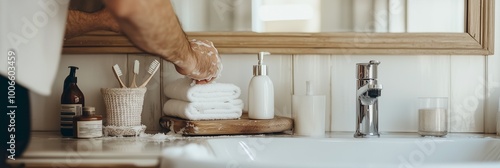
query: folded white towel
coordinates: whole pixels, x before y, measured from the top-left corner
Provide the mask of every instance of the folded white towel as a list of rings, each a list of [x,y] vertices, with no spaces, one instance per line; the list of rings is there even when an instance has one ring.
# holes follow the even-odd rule
[[[204,120],[227,119],[237,119],[241,117],[242,113],[243,105],[243,101],[239,99],[223,102],[188,102],[174,99],[170,99],[164,104],[163,109],[164,114],[171,116],[174,116],[190,120]]]
[[[207,102],[212,101],[221,102],[233,100],[239,98],[241,91],[239,87],[233,84],[223,83],[212,83],[208,84],[192,85],[192,79],[186,78],[181,78],[171,82],[164,85],[164,92],[167,97],[174,99],[181,100],[189,102]]]

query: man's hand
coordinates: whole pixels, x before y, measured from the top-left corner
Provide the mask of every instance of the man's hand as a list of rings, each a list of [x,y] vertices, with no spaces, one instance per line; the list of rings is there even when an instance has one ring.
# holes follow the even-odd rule
[[[126,35],[132,43],[143,50],[151,54],[159,56],[165,60],[171,62],[175,65],[178,72],[191,78],[201,83],[209,82],[218,77],[222,68],[221,62],[219,58],[218,53],[212,42],[204,40],[189,40],[182,28],[177,18],[170,0],[149,0],[145,1],[131,0],[105,0],[106,6],[110,12],[116,19],[120,27],[120,31]]]
[[[189,41],[191,50],[192,50],[191,54],[192,58],[187,64],[180,62],[174,62],[176,69],[179,73],[195,80],[197,84],[201,84],[208,83],[216,78],[220,76],[220,72],[222,71],[222,64],[217,50],[214,46],[212,42],[207,40],[198,40],[194,39]]]

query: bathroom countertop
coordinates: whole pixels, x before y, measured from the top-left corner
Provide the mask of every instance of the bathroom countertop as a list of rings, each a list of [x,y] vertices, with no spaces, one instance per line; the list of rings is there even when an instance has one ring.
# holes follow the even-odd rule
[[[113,165],[117,167],[157,167],[159,164],[159,157],[162,149],[165,145],[166,140],[162,141],[155,141],[148,138],[134,137],[107,137],[91,139],[80,139],[61,137],[59,132],[33,132],[31,140],[27,150],[22,157],[15,160],[8,160],[8,164],[22,164],[36,166],[42,165],[42,167],[48,166],[57,167],[96,167]]]
[[[160,140],[150,136],[142,137],[107,137],[92,139],[78,139],[61,137],[58,132],[33,132],[31,141],[29,147],[22,157],[15,160],[9,160],[8,164],[43,165],[47,167],[92,167],[105,165],[108,167],[158,167],[160,160],[161,153],[163,148],[171,146],[175,146],[198,141],[208,138],[214,137],[183,137],[179,135],[169,135],[166,139]],[[500,138],[494,134],[484,134],[454,133],[447,135],[447,138]],[[381,138],[416,138],[421,136],[415,133],[381,133]],[[353,139],[353,132],[328,132],[325,137],[328,138],[338,138]],[[265,135],[275,137],[292,137],[292,135],[284,134],[279,135]],[[238,137],[249,137],[247,136],[217,136],[217,138]],[[263,135],[251,135],[262,137]]]

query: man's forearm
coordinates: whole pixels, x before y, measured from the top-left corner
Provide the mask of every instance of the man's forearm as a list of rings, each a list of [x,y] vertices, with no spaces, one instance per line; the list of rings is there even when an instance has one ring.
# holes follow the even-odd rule
[[[194,58],[192,55],[189,42],[175,14],[173,7],[169,0],[149,0],[145,1],[133,0],[106,0],[106,5],[109,9],[116,17],[119,24],[123,31],[134,44],[147,52],[161,56],[166,60],[172,62],[177,65],[188,66],[183,64],[187,64],[195,62]]]
[[[119,32],[119,28],[116,22],[109,14],[105,9],[94,13],[89,13],[73,10],[69,10],[66,25],[65,35],[65,39],[69,39],[91,31],[100,30],[107,30],[112,31]]]
[[[96,18],[95,14],[87,13],[82,12],[73,10],[69,10],[68,13],[68,18],[66,23],[65,38],[67,39],[78,36],[87,32],[95,30],[95,24],[93,24],[93,20]]]

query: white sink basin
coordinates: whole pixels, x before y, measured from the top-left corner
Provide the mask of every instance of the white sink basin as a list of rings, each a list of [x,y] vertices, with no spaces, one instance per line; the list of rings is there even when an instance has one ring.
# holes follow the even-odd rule
[[[181,147],[166,148],[163,153],[162,167],[205,167],[229,168],[280,167],[287,168],[302,167],[306,168],[317,167],[399,167],[403,168],[422,167],[489,167],[500,168],[500,139],[490,138],[463,138],[459,139],[443,138],[388,138],[366,139],[342,138],[302,138],[268,137],[257,138],[241,138],[207,139]]]

